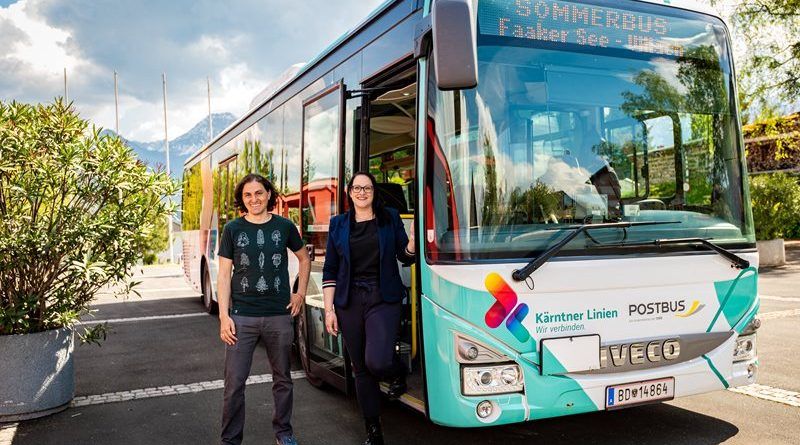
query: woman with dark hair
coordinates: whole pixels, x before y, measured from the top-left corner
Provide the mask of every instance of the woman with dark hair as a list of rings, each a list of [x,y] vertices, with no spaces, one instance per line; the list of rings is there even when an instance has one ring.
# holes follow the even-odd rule
[[[250,372],[254,350],[261,339],[266,347],[274,381],[272,388],[274,404],[273,428],[278,445],[297,445],[290,422],[293,402],[293,386],[290,373],[290,366],[294,334],[292,319],[303,307],[310,271],[310,257],[294,224],[286,218],[270,213],[275,207],[277,192],[269,180],[257,174],[250,174],[243,178],[235,188],[235,206],[245,215],[225,224],[219,248],[218,297],[220,325],[220,337],[226,345],[224,383],[224,401],[221,440],[222,445],[242,444],[245,415],[245,385]],[[297,292],[291,294],[289,281],[287,248],[293,252],[300,264]]]
[[[380,421],[380,393],[378,382],[385,379],[393,380],[389,396],[398,397],[405,391],[405,370],[393,350],[402,315],[401,302],[405,294],[397,265],[398,259],[405,264],[413,263],[415,250],[414,238],[407,236],[397,210],[383,206],[382,200],[376,194],[376,179],[369,172],[357,172],[347,185],[349,211],[330,220],[325,263],[323,269],[323,287],[326,329],[332,335],[337,335],[340,327],[352,362],[355,379],[357,397],[365,419],[367,434],[365,445],[380,445],[384,444]]]

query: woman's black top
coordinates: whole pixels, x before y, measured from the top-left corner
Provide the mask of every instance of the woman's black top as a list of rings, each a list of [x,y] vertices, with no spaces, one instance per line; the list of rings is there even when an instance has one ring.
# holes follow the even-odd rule
[[[376,219],[365,221],[352,223],[350,238],[350,247],[352,266],[351,273],[354,280],[373,281],[377,281],[379,274],[379,262],[380,250],[378,234],[378,223]]]

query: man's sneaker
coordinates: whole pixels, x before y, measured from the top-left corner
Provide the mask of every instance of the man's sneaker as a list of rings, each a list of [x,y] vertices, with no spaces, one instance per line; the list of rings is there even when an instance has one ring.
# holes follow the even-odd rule
[[[288,436],[284,436],[279,438],[276,438],[276,441],[277,445],[298,445],[296,438],[292,435]]]

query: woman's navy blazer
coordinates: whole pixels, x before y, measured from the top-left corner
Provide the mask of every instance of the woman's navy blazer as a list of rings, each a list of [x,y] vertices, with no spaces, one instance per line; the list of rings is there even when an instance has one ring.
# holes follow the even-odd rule
[[[389,220],[383,225],[379,224],[378,231],[380,251],[379,286],[383,300],[392,303],[400,302],[405,297],[405,290],[400,277],[397,262],[398,260],[407,265],[413,262],[414,256],[409,254],[406,250],[408,238],[398,211],[392,208],[385,208]],[[335,286],[334,303],[336,307],[347,307],[351,282],[351,257],[359,252],[350,252],[350,239],[351,217],[349,211],[330,219],[325,261],[323,268],[323,288]]]

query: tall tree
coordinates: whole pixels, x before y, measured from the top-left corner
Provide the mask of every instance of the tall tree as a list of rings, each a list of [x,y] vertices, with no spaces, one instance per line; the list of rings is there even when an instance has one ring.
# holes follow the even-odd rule
[[[732,18],[735,36],[743,36],[748,47],[745,59],[739,63],[740,82],[745,97],[740,98],[744,109],[756,104],[766,114],[774,113],[776,101],[795,102],[800,100],[800,0],[738,0],[733,4],[728,0],[708,0],[713,4],[718,5],[725,4],[733,6]]]

